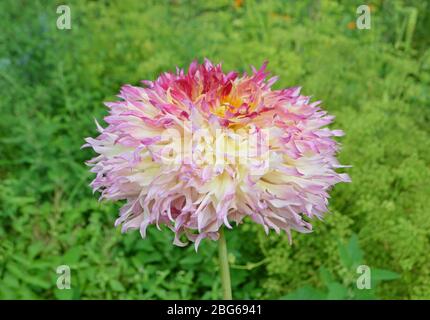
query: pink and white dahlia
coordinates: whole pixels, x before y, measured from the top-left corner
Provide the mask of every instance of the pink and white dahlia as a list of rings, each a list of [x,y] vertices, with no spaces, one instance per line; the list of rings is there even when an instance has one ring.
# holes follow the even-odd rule
[[[155,82],[143,81],[145,87],[126,85],[121,88],[120,101],[106,103],[110,114],[104,119],[108,125],[105,129],[97,124],[100,135],[96,138],[87,138],[85,146],[92,147],[98,156],[88,162],[97,176],[91,184],[94,190],[101,191],[101,198],[126,201],[115,224],[122,224],[122,230],[139,229],[143,238],[149,225],[166,225],[175,233],[174,244],[183,246],[185,237],[194,242],[196,247],[206,237],[216,240],[223,225],[232,229],[232,221],[239,225],[246,216],[264,227],[267,233],[272,228],[278,233],[283,229],[291,238],[291,230],[309,233],[312,229],[309,218],[321,218],[328,209],[328,191],[336,182],[349,182],[349,176],[334,171],[341,166],[335,157],[339,144],[331,138],[344,134],[339,130],[331,130],[326,127],[334,118],[321,109],[318,102],[311,102],[309,97],[301,95],[298,87],[279,90],[270,89],[277,77],[267,79],[266,63],[258,70],[252,68],[252,74],[224,73],[220,65],[213,65],[208,59],[202,64],[193,61],[187,72],[178,68],[176,73],[164,73]]]

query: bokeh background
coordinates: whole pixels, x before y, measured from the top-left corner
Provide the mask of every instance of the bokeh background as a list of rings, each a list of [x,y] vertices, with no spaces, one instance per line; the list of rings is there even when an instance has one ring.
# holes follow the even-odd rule
[[[307,235],[294,233],[291,247],[286,235],[265,234],[261,227],[249,222],[227,233],[235,298],[255,299],[314,298],[348,299],[371,298],[417,299],[430,298],[430,31],[429,2],[421,0],[327,1],[283,1],[219,0],[209,1],[163,0],[72,1],[2,0],[0,9],[0,299],[220,299],[216,243],[206,240],[195,254],[193,246],[181,248],[172,245],[172,234],[151,228],[146,240],[141,240],[138,231],[123,235],[113,225],[120,204],[100,203],[88,186],[93,176],[83,162],[94,156],[90,149],[80,150],[84,137],[96,135],[94,118],[100,120],[108,113],[101,102],[114,99],[122,83],[137,84],[143,79],[154,79],[160,72],[186,66],[194,59],[223,62],[224,69],[245,71],[268,60],[270,72],[281,76],[275,88],[301,85],[303,93],[324,101],[322,106],[337,117],[333,128],[344,129],[340,162],[354,166],[347,170],[354,182],[334,187],[330,205],[331,213],[322,221],[315,222],[315,232]],[[372,290],[358,290],[356,267],[361,263],[372,269]],[[71,7],[72,30],[58,30],[56,9],[62,3]],[[371,30],[356,29],[356,8],[367,3],[371,9]],[[57,265],[69,265],[72,271],[71,290],[57,290]]]

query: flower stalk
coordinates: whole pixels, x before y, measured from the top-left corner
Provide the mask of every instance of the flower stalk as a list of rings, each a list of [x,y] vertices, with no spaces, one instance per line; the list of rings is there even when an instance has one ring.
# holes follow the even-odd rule
[[[228,254],[226,241],[223,228],[220,228],[219,233],[220,234],[218,242],[219,256],[220,273],[222,286],[223,298],[225,300],[232,300],[232,296],[231,283],[229,266],[228,259]]]

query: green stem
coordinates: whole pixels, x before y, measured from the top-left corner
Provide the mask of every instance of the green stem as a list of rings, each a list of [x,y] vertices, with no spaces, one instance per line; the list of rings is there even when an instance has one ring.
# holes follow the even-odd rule
[[[223,228],[219,229],[220,236],[218,241],[219,257],[220,271],[221,279],[223,294],[223,300],[232,300],[231,282],[230,277],[227,248],[226,241]]]

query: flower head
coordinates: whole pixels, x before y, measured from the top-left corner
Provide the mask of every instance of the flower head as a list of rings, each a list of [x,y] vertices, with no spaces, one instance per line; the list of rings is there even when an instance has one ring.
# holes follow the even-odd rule
[[[336,183],[349,181],[349,177],[334,170],[340,166],[335,156],[339,145],[331,137],[342,135],[342,131],[327,128],[334,118],[321,109],[318,102],[310,102],[310,98],[300,94],[300,88],[296,87],[280,90],[270,89],[277,77],[267,79],[266,63],[258,70],[253,68],[252,74],[224,73],[221,67],[205,59],[204,64],[192,63],[187,72],[178,68],[176,73],[163,73],[155,82],[143,81],[145,87],[123,85],[119,97],[123,100],[106,103],[110,114],[104,119],[108,125],[105,129],[97,124],[100,135],[96,138],[87,138],[86,143],[99,155],[88,162],[97,176],[91,184],[94,190],[101,191],[101,198],[126,201],[115,224],[122,224],[122,230],[139,229],[143,238],[149,225],[166,225],[175,233],[174,244],[183,246],[185,238],[194,242],[196,247],[206,236],[216,241],[220,226],[232,227],[232,221],[239,225],[246,216],[263,226],[267,233],[271,228],[279,233],[282,229],[290,236],[292,230],[307,232],[313,230],[309,220],[314,217],[321,218],[328,209],[328,191]]]

